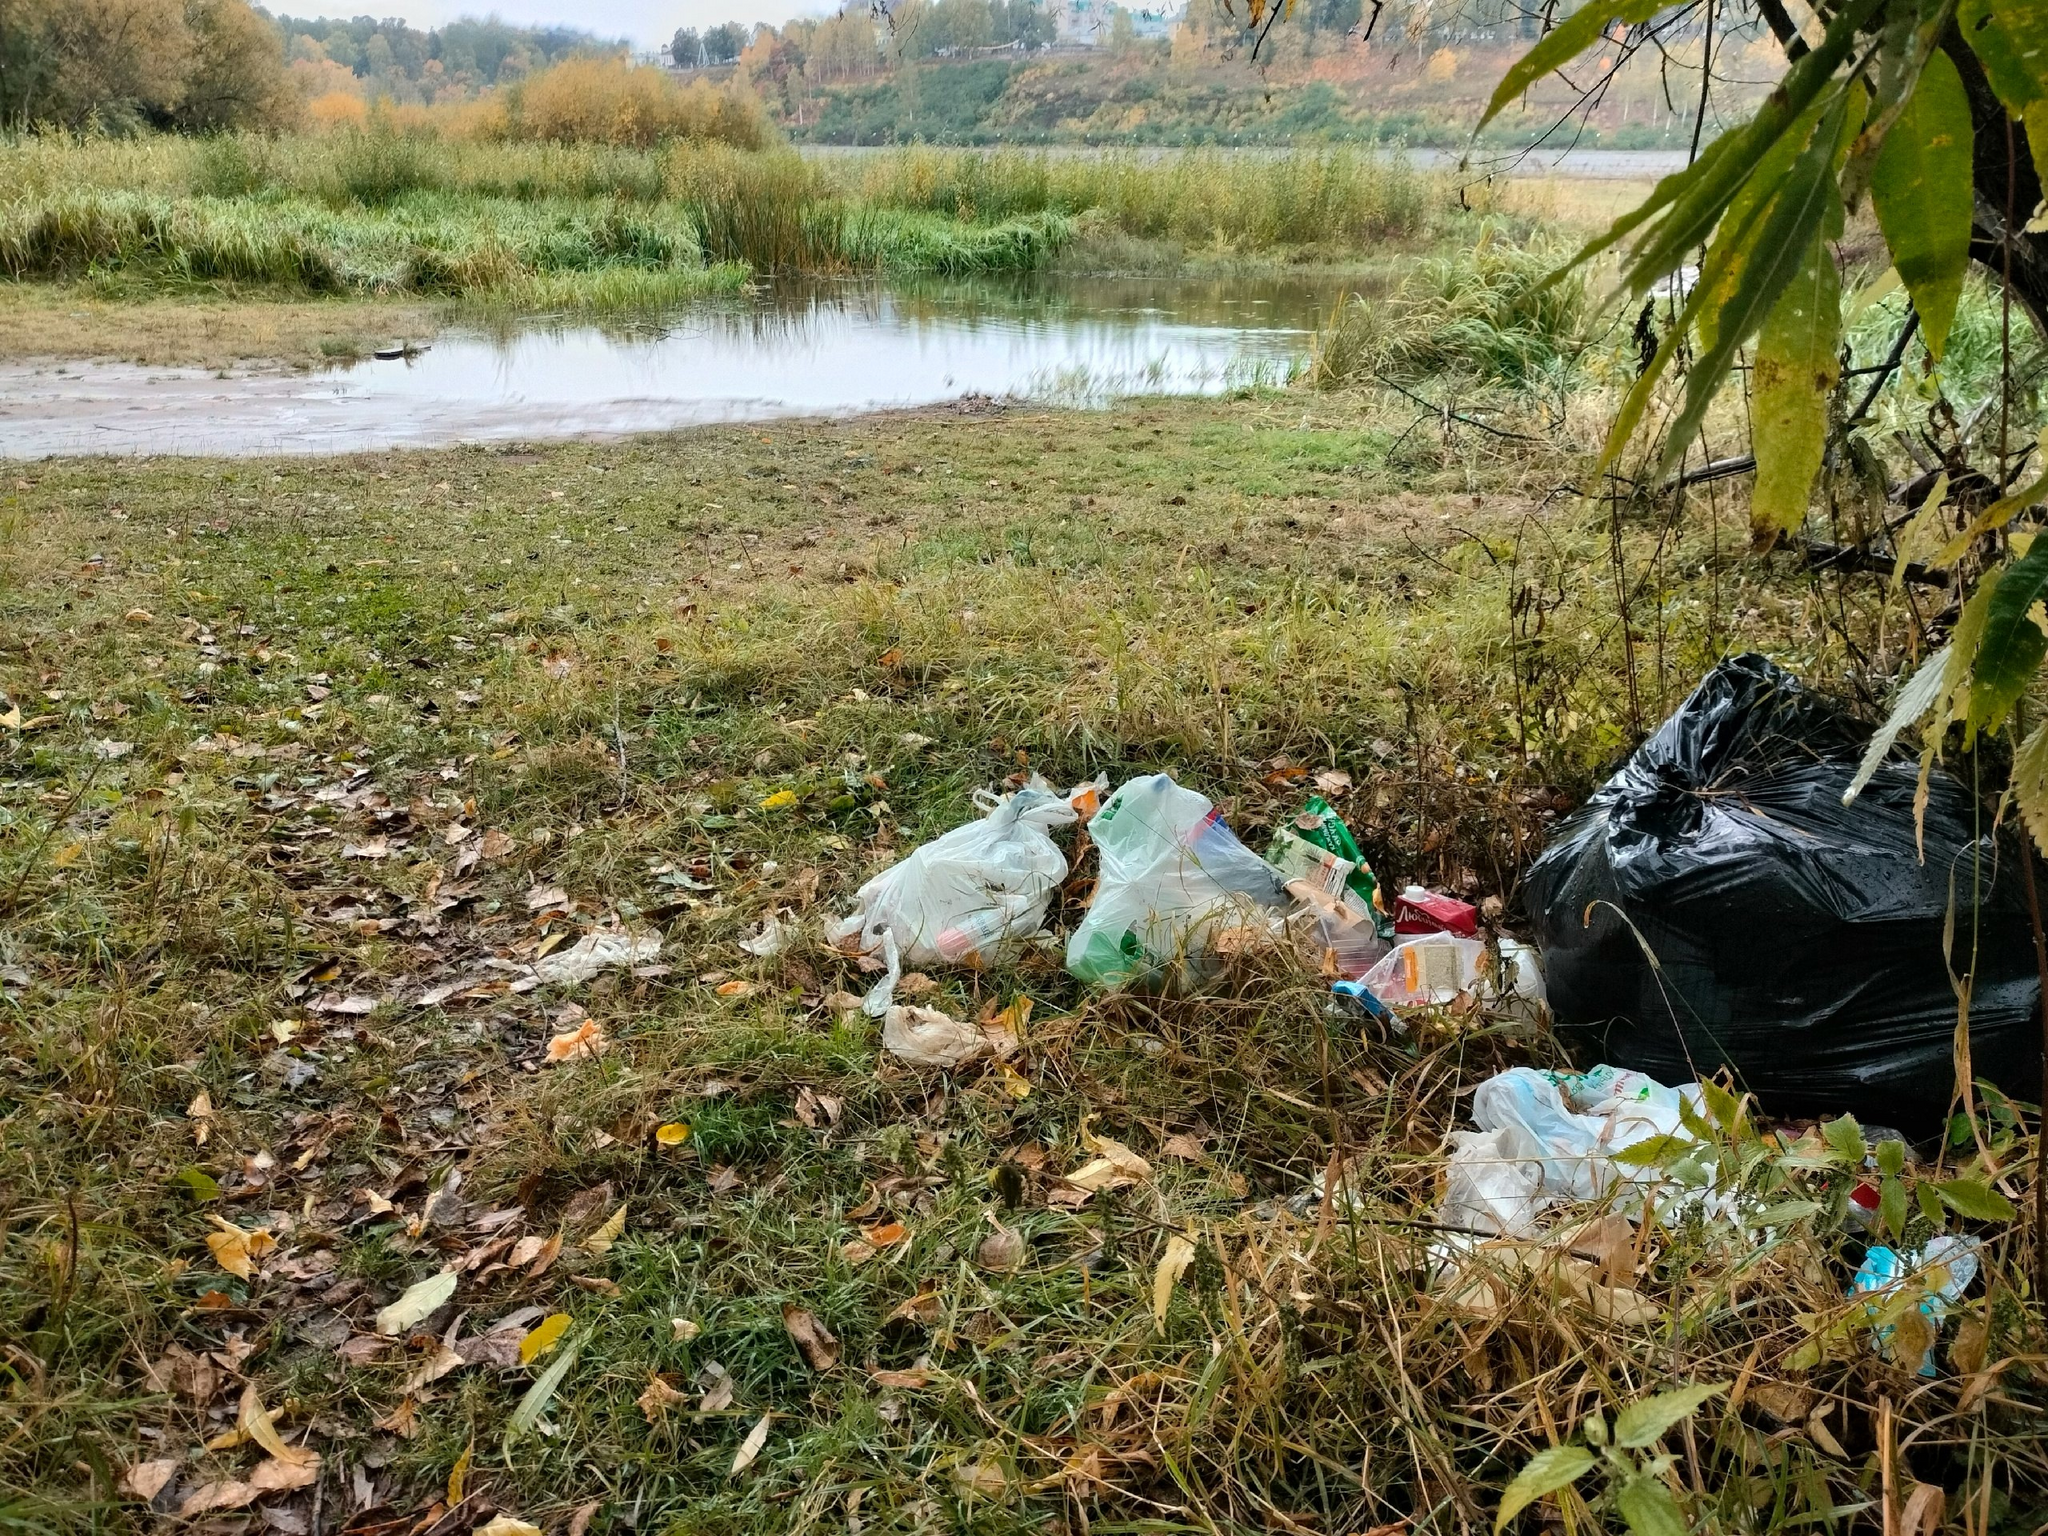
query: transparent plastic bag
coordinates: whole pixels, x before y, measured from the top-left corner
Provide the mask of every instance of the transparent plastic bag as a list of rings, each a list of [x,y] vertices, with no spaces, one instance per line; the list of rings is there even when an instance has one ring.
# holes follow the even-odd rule
[[[1213,963],[1213,939],[1220,930],[1249,923],[1270,925],[1287,900],[1280,872],[1239,841],[1210,800],[1158,773],[1126,781],[1103,805],[1088,828],[1100,855],[1100,873],[1094,899],[1067,945],[1067,969],[1083,982],[1112,986],[1177,977],[1199,979]]]
[[[1539,1215],[1553,1200],[1546,1192],[1542,1150],[1528,1132],[1513,1124],[1490,1130],[1450,1132],[1444,1199],[1434,1218],[1438,1224],[1471,1233],[1528,1238],[1539,1232]]]
[[[1394,1007],[1447,1004],[1464,992],[1473,991],[1490,1004],[1513,1003],[1534,1018],[1544,1017],[1547,1005],[1540,957],[1532,947],[1504,937],[1499,943],[1499,964],[1489,955],[1485,941],[1441,932],[1405,939],[1364,973],[1363,982],[1381,1002]]]
[[[1078,819],[1074,805],[1035,775],[1026,787],[1005,798],[979,791],[974,799],[985,815],[923,845],[864,884],[856,894],[856,911],[827,929],[827,940],[865,954],[881,953],[889,970],[864,1002],[865,1011],[878,1018],[888,1010],[901,967],[945,963],[986,968],[1009,948],[1041,931],[1052,892],[1067,875],[1068,862],[1047,831]]]

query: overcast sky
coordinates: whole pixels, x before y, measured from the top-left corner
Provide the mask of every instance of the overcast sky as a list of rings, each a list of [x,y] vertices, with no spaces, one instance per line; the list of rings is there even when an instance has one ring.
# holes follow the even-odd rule
[[[500,0],[486,7],[462,0],[334,0],[274,0],[271,8],[297,15],[344,17],[362,13],[401,18],[416,26],[431,27],[466,16],[494,15],[515,25],[568,25],[606,37],[626,37],[647,48],[665,44],[679,26],[700,28],[727,21],[783,23],[797,14],[827,14],[839,7],[824,0]]]

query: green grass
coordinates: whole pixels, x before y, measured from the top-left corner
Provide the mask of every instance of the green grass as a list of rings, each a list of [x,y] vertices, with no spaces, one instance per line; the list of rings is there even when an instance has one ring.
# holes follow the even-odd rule
[[[1524,1277],[1491,1320],[1446,1311],[1422,1283],[1439,1141],[1479,1076],[1550,1047],[1507,1021],[1436,1019],[1399,1038],[1326,1016],[1321,982],[1277,959],[1247,962],[1210,998],[1091,997],[1042,956],[997,973],[939,972],[931,1001],[960,1015],[1029,994],[1021,1101],[988,1073],[911,1074],[826,1000],[865,979],[814,941],[865,876],[971,813],[970,792],[1033,766],[1058,781],[1167,768],[1217,797],[1255,843],[1296,808],[1267,778],[1276,756],[1353,775],[1340,806],[1381,871],[1505,896],[1555,810],[1594,783],[1631,735],[1626,645],[1645,716],[1667,709],[1725,644],[1755,644],[1824,682],[1900,664],[1867,622],[1879,583],[1847,594],[1865,650],[1852,653],[1796,567],[1744,559],[1742,514],[1620,524],[1636,632],[1616,625],[1607,509],[1549,495],[1586,443],[1579,427],[1509,459],[1484,434],[1413,430],[1406,407],[1318,396],[727,428],[623,444],[273,460],[18,465],[0,490],[0,683],[25,719],[0,735],[0,965],[26,972],[1,992],[0,1308],[11,1431],[0,1443],[11,1520],[70,1530],[142,1527],[111,1478],[142,1456],[179,1459],[184,1486],[251,1466],[247,1449],[200,1450],[231,1422],[237,1383],[198,1403],[144,1380],[170,1345],[221,1352],[328,1462],[322,1521],[345,1521],[360,1477],[401,1515],[439,1495],[468,1447],[468,1488],[552,1530],[595,1499],[593,1534],[837,1529],[853,1509],[869,1531],[1267,1530],[1482,1529],[1520,1460],[1576,1423],[1677,1380],[1746,1380],[1748,1399],[1667,1442],[1701,1531],[1807,1530],[1870,1498],[1880,1397],[1913,1472],[2013,1531],[2045,1491],[2038,1374],[2020,1358],[1972,1418],[1955,1416],[1956,1376],[1919,1386],[1854,1340],[1812,1370],[1786,1364],[1810,1314],[1839,1306],[1844,1239],[1820,1220],[1733,1252],[1683,1222],[1661,1229],[1638,1284],[1667,1311],[1657,1331],[1603,1325]],[[407,1393],[426,1341],[347,1366],[335,1346],[410,1282],[489,1241],[473,1217],[518,1206],[521,1233],[569,1239],[544,1277],[479,1267],[460,1281],[464,1337],[523,1306],[569,1313],[581,1351],[534,1433],[505,1448],[508,1419],[540,1369],[468,1367]],[[662,932],[666,973],[412,1007],[419,991],[618,914]],[[1067,1210],[1037,1174],[1009,1211],[989,1179],[1003,1161],[1075,1167],[1085,1124],[1154,1161],[1149,1183]],[[2020,1303],[2026,1226],[1988,1252],[1991,1295],[1967,1302],[1998,1359],[2038,1352]],[[216,1267],[203,1241],[213,1216],[277,1231],[283,1249],[246,1285]],[[602,1061],[528,1071],[573,1004],[616,1042]],[[1845,1457],[1759,1409],[1765,1387],[1812,1390]],[[811,1309],[841,1340],[837,1369],[813,1371],[783,1328],[784,1305]],[[1200,1253],[1155,1328],[1153,1274],[1171,1229],[1197,1235]],[[1365,1194],[1354,1214],[1303,1197],[1341,1145]],[[1020,1271],[990,1274],[973,1261],[992,1216],[1027,1240]],[[806,938],[764,962],[735,942],[780,908]],[[423,1199],[455,1169],[469,1210],[414,1232]],[[909,1236],[859,1265],[842,1248],[886,1216]],[[729,1409],[696,1415],[711,1361],[734,1378]],[[380,999],[366,1018],[308,1011],[327,992]],[[729,1476],[744,1435],[772,1414],[759,1463]],[[635,1404],[657,1376],[687,1399],[650,1417]],[[581,1245],[618,1204],[625,1234],[602,1255]],[[560,885],[573,911],[530,911],[534,886]],[[605,1181],[610,1193],[572,1225],[569,1201]],[[2007,1158],[2024,1209],[2023,1142]],[[388,858],[344,857],[382,834]]]
[[[458,143],[384,132],[292,139],[73,141],[56,136],[0,141],[0,274],[33,280],[93,275],[135,294],[239,283],[299,292],[472,294],[571,293],[600,308],[635,290],[667,298],[731,287],[729,272],[679,276],[684,269],[740,263],[756,272],[898,271],[953,275],[1040,270],[1080,243],[1094,264],[1127,245],[1147,267],[1171,258],[1256,257],[1350,262],[1427,233],[1427,183],[1403,166],[1363,151],[1311,151],[1236,166],[1215,155],[1090,160],[919,150],[857,163],[808,161],[788,149],[758,152],[691,143],[647,152],[582,146]]]

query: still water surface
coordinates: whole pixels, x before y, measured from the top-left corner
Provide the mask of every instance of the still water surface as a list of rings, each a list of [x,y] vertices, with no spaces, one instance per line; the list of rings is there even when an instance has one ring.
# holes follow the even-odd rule
[[[445,331],[425,353],[404,361],[369,361],[306,373],[149,368],[113,363],[0,364],[0,456],[327,453],[460,442],[610,437],[688,425],[921,406],[972,396],[1093,403],[1135,394],[1197,394],[1285,379],[1305,363],[1316,327],[1356,285],[1339,280],[1295,281],[1063,278],[1001,282],[801,285],[614,324],[536,321],[497,331]]]

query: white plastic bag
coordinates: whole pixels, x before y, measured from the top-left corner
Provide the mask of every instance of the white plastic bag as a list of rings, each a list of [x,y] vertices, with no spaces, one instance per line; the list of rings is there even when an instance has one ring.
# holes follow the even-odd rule
[[[1448,1134],[1451,1150],[1446,1169],[1445,1197],[1435,1217],[1436,1223],[1466,1232],[1528,1238],[1537,1234],[1539,1213],[1552,1202],[1544,1190],[1544,1167],[1540,1148],[1522,1128],[1511,1125],[1487,1131],[1454,1131]]]
[[[1628,1168],[1613,1161],[1615,1152],[1665,1134],[1691,1139],[1682,1126],[1678,1105],[1689,1098],[1699,1108],[1700,1090],[1696,1083],[1670,1089],[1641,1074],[1600,1066],[1582,1074],[1550,1074],[1526,1067],[1504,1070],[1475,1088],[1472,1119],[1485,1130],[1513,1126],[1525,1131],[1541,1147],[1545,1192],[1559,1199],[1596,1200],[1622,1181],[1648,1185],[1663,1177],[1656,1167]]]
[[[1078,815],[1070,803],[1035,775],[1026,787],[1004,798],[978,790],[974,801],[986,814],[923,845],[864,884],[856,894],[856,911],[826,929],[829,942],[885,958],[887,972],[862,1005],[871,1017],[887,1013],[902,966],[950,963],[981,967],[995,963],[1004,949],[1041,931],[1052,892],[1068,872],[1067,860],[1048,835],[1048,828],[1072,823]]]
[[[1128,780],[1100,807],[1088,829],[1099,851],[1100,873],[1094,899],[1067,945],[1067,969],[1084,982],[1111,987],[1156,976],[1170,967],[1200,971],[1219,930],[1251,921],[1269,926],[1287,900],[1280,873],[1236,838],[1208,798],[1179,785],[1163,773]]]

